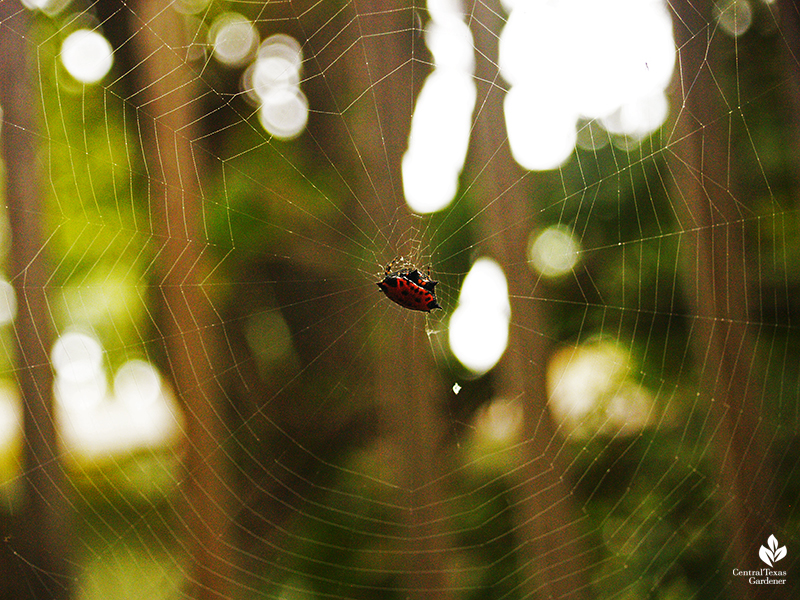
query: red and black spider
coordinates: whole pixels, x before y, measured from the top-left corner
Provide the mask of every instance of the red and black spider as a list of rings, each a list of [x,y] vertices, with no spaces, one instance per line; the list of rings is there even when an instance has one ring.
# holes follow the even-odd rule
[[[435,287],[438,282],[431,279],[429,268],[426,274],[421,273],[419,269],[396,258],[385,267],[385,278],[376,284],[380,289],[390,300],[407,309],[425,312],[441,308],[436,298]],[[397,271],[392,270],[399,261],[402,265]]]

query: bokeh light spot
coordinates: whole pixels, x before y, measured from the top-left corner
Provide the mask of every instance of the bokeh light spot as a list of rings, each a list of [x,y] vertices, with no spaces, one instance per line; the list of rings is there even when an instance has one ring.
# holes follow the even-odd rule
[[[33,10],[38,10],[51,17],[55,16],[59,13],[71,3],[71,0],[22,0],[22,4],[27,8]]]
[[[554,102],[539,90],[526,86],[515,86],[507,93],[505,101],[505,117],[512,153],[518,164],[529,170],[545,170],[554,169],[564,164],[571,155],[577,139],[577,115],[571,112],[568,104]]]
[[[633,366],[629,351],[620,345],[600,340],[593,340],[577,346],[566,346],[555,352],[548,367],[548,390],[551,411],[557,422],[568,430],[582,436],[593,436],[599,431],[618,434],[631,434],[639,431],[650,422],[653,400],[651,394],[631,377]]]
[[[596,151],[608,145],[610,141],[609,132],[596,121],[591,120],[585,122],[578,127],[576,138],[576,146],[584,150],[591,151]]]
[[[109,71],[113,63],[113,50],[106,38],[96,31],[85,29],[79,29],[70,34],[64,41],[61,48],[61,61],[65,68],[75,80],[85,84],[92,84],[101,80]]]
[[[548,228],[538,235],[532,235],[529,243],[528,256],[531,266],[545,277],[558,277],[571,271],[577,263],[579,257],[580,245],[571,232],[565,228],[556,226]]]
[[[449,342],[451,350],[459,361],[468,369],[476,374],[483,374],[492,368],[499,360],[507,347],[510,316],[510,307],[506,278],[500,266],[494,260],[483,258],[475,262],[463,282],[458,305],[450,319],[449,328]]]
[[[656,129],[665,121],[669,111],[668,99],[664,93],[658,93],[651,96],[639,98],[628,103],[622,105],[609,115],[601,119],[602,126],[611,134],[643,137]]]
[[[663,93],[671,79],[676,55],[670,16],[662,2],[635,0],[564,0],[560,2],[515,2],[500,40],[500,66],[503,77],[511,86],[505,104],[507,130],[514,159],[523,167],[532,170],[551,170],[563,165],[578,142],[577,121],[582,118],[616,127],[616,133],[640,138],[653,132],[664,122],[667,114]],[[581,141],[583,148],[592,142],[584,137]]]
[[[742,35],[749,30],[753,20],[753,10],[749,0],[723,0],[714,4],[714,16],[718,22],[722,30],[733,37],[737,37]]]
[[[308,102],[306,97],[299,89],[283,88],[277,88],[272,90],[263,98],[259,116],[260,121],[265,130],[280,139],[287,140],[295,138],[304,130],[308,117]]]
[[[133,410],[143,410],[156,402],[161,394],[161,380],[157,370],[148,362],[134,359],[125,363],[117,372],[114,378],[113,388],[116,399]]]
[[[15,318],[17,311],[17,300],[15,291],[12,285],[7,280],[0,280],[0,325],[8,324]]]
[[[51,354],[51,358],[57,377],[67,380],[76,381],[83,381],[92,377],[96,372],[102,368],[103,350],[99,341],[94,337],[80,331],[68,331],[59,337],[55,343]]]
[[[63,408],[68,411],[92,409],[101,403],[105,397],[107,389],[107,382],[103,365],[104,351],[99,341],[94,337],[82,332],[70,331],[60,336],[56,341],[51,352],[51,359],[56,375],[53,385],[56,399]]]
[[[283,34],[277,34],[268,38],[261,44],[254,63],[244,72],[242,86],[251,99],[260,106],[258,114],[261,125],[270,134],[281,140],[291,140],[301,134],[307,125],[309,110],[308,100],[300,88],[301,72],[303,56],[300,44],[293,37]]]
[[[212,24],[209,30],[209,42],[213,48],[214,56],[222,63],[229,66],[237,66],[246,62],[254,53],[258,43],[258,32],[250,21],[240,14],[233,12],[227,12],[220,15]]]
[[[402,173],[404,193],[409,208],[422,215],[445,209],[456,195],[460,176],[466,157],[477,92],[473,76],[474,66],[474,52],[471,31],[464,21],[461,3],[456,0],[430,0],[428,6],[432,19],[426,27],[426,42],[434,58],[435,69],[426,79],[416,101],[408,143],[408,149],[402,160]]]

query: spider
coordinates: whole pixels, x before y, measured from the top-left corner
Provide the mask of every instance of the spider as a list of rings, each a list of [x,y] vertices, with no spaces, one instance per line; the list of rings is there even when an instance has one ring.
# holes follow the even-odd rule
[[[376,284],[380,289],[390,300],[407,309],[425,312],[441,308],[436,298],[435,287],[438,282],[431,279],[429,266],[425,275],[419,269],[401,258],[396,258],[384,267],[384,279]],[[394,267],[399,264],[400,268],[394,271]]]

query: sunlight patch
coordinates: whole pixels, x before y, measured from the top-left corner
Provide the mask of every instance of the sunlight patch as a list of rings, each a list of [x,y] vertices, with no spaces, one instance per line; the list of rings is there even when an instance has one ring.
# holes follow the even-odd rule
[[[722,30],[733,37],[739,37],[749,30],[753,20],[753,10],[749,0],[723,0],[714,4],[713,13]]]
[[[293,37],[283,34],[277,34],[268,38],[261,44],[255,62],[244,72],[242,84],[248,95],[259,107],[259,122],[267,132],[281,140],[292,140],[304,131],[308,121],[309,107],[308,100],[300,88],[301,73],[303,57],[301,46]]]
[[[85,84],[92,84],[101,80],[109,71],[113,63],[113,50],[106,38],[96,31],[85,29],[80,29],[70,34],[64,41],[61,48],[61,61],[65,68],[74,79]]]
[[[563,227],[557,226],[548,228],[538,234],[532,234],[529,242],[528,257],[531,266],[545,277],[558,277],[571,271],[578,262],[580,249],[580,245],[571,232]]]
[[[22,4],[27,8],[33,10],[38,10],[51,17],[55,16],[70,4],[71,0],[22,0]]]
[[[629,352],[620,345],[603,341],[593,341],[576,346],[567,346],[554,353],[548,368],[548,392],[551,411],[556,421],[577,435],[591,436],[599,432],[628,435],[639,431],[651,421],[653,399],[650,393],[633,379],[633,364]]]
[[[497,398],[480,408],[475,415],[475,426],[477,434],[485,437],[494,442],[511,442],[519,435],[523,424],[523,407],[519,401]]]
[[[127,362],[120,367],[113,380],[113,390],[109,390],[105,364],[105,352],[99,340],[94,335],[74,330],[63,333],[54,344],[51,355],[55,376],[53,384],[60,432],[68,449],[76,458],[101,459],[139,449],[163,446],[175,439],[181,428],[180,413],[171,397],[162,385],[160,376],[154,366],[148,362],[136,359]]]
[[[258,32],[250,21],[239,13],[228,12],[218,16],[209,29],[208,40],[213,49],[214,56],[222,63],[229,66],[238,66],[243,64],[252,56],[258,43]]]
[[[510,307],[506,278],[500,266],[493,259],[483,258],[475,262],[464,280],[459,298],[459,304],[449,320],[449,341],[451,350],[459,361],[468,369],[476,374],[482,374],[488,371],[497,363],[507,347],[510,316]]]
[[[471,32],[463,20],[461,2],[440,0],[428,2],[432,20],[426,28],[426,43],[434,57],[435,69],[427,78],[417,98],[409,134],[408,149],[402,160],[402,173],[405,198],[410,208],[421,215],[445,209],[457,194],[459,177],[464,165],[468,148],[471,123],[477,92],[473,77],[474,67],[474,52]]]
[[[622,105],[613,112],[599,121],[609,133],[621,136],[628,136],[643,137],[656,129],[665,121],[669,111],[668,100],[664,93],[656,93],[651,96],[638,98],[628,103]]]
[[[60,379],[71,381],[84,381],[91,378],[102,368],[103,352],[102,348],[96,337],[77,331],[68,331],[59,337],[54,346],[51,353],[51,358],[56,375]]]
[[[15,485],[18,480],[22,431],[22,402],[16,387],[5,381],[0,381],[0,495],[7,493],[7,489]]]
[[[162,391],[160,375],[153,365],[148,362],[140,360],[131,360],[126,363],[118,370],[114,380],[114,393],[116,398],[131,409],[137,411],[146,410],[157,402]]]
[[[0,325],[4,325],[13,321],[17,313],[17,302],[16,293],[12,285],[7,281],[3,279],[0,279]]]
[[[287,140],[293,139],[303,131],[307,123],[309,108],[308,102],[304,94],[298,89],[278,89],[270,91],[263,99],[259,113],[259,119],[265,130],[280,139]]]
[[[608,132],[598,121],[592,120],[587,121],[582,121],[577,132],[576,143],[577,147],[585,150],[594,151],[598,150],[608,145],[610,141],[610,137]]]
[[[262,99],[270,94],[273,90],[284,89],[293,89],[300,85],[300,71],[302,64],[302,51],[297,41],[290,36],[279,34],[270,37],[262,43],[257,59],[249,69],[245,77],[248,84],[248,90],[252,92],[256,99]]]
[[[503,78],[512,85],[505,104],[507,126],[513,154],[521,166],[531,170],[547,170],[557,168],[567,160],[576,142],[576,125],[579,118],[604,119],[619,111],[624,113],[613,121],[619,134],[642,136],[654,132],[666,118],[666,101],[660,99],[671,79],[675,61],[675,48],[670,17],[662,2],[633,0],[567,0],[559,3],[515,3],[500,39],[500,65]]]
[[[507,94],[504,103],[505,118],[512,154],[519,165],[530,170],[548,170],[557,168],[566,162],[575,146],[577,138],[577,114],[571,111],[569,105],[555,100],[540,90],[528,85],[514,86]]]

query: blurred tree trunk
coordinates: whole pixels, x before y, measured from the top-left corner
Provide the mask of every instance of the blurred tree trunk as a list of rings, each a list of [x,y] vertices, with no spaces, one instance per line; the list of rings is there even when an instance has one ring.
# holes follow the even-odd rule
[[[719,464],[718,499],[727,514],[730,539],[724,556],[732,566],[752,565],[758,558],[758,549],[772,533],[779,534],[773,515],[774,471],[760,413],[765,409],[754,343],[758,323],[750,324],[747,291],[750,285],[745,254],[747,211],[731,189],[730,152],[730,113],[717,85],[719,47],[719,33],[712,28],[711,3],[681,1],[671,3],[676,15],[675,32],[679,53],[679,87],[674,95],[678,104],[672,109],[677,116],[674,143],[669,146],[674,186],[672,194],[681,232],[683,282],[692,313],[691,334],[696,360],[700,366],[700,398],[710,409],[711,420],[706,429],[710,432]],[[740,599],[772,594],[771,586],[748,585],[746,578],[733,578]]]
[[[139,77],[142,100],[138,115],[143,129],[154,241],[159,247],[154,269],[157,280],[159,327],[172,380],[182,403],[186,419],[184,512],[181,517],[185,525],[191,564],[187,594],[192,598],[226,598],[232,585],[232,552],[229,515],[231,497],[225,453],[220,447],[227,439],[224,397],[218,378],[225,369],[221,365],[221,344],[215,326],[215,310],[203,288],[209,273],[206,242],[202,233],[202,198],[203,154],[195,152],[194,141],[201,136],[197,126],[202,116],[196,76],[182,59],[186,42],[181,37],[184,29],[180,17],[166,0],[138,0],[132,9],[139,20],[132,29],[139,31],[133,39],[139,60],[136,73]]]
[[[787,135],[790,154],[795,159],[790,164],[790,175],[794,190],[792,199],[796,207],[800,205],[800,4],[795,0],[778,0],[777,3],[783,53],[787,74],[787,90],[790,128]]]
[[[800,112],[800,63],[800,4],[795,0],[777,0],[778,13],[782,44],[785,54],[785,61],[788,75],[791,100],[796,111]]]
[[[432,349],[426,334],[426,316],[422,313],[410,313],[393,304],[382,307],[394,326],[381,327],[375,362],[375,384],[384,432],[399,454],[399,485],[405,514],[402,524],[404,543],[395,556],[400,561],[395,565],[406,574],[401,586],[405,598],[424,600],[450,598],[446,573],[452,568],[449,559],[449,539],[440,519],[443,495],[439,483],[443,430],[442,406],[444,387],[433,360]],[[387,239],[380,239],[390,253],[407,254],[410,250],[408,236],[415,223],[404,200],[400,165],[407,143],[414,101],[425,73],[413,59],[414,44],[424,45],[415,28],[416,15],[404,0],[381,0],[359,3],[359,51],[349,53],[350,82],[357,93],[366,92],[354,108],[354,117],[351,121],[353,140],[364,162],[359,166],[356,193],[366,212],[364,223],[367,228],[391,218]],[[386,263],[396,256],[385,256]]]
[[[504,23],[500,1],[474,2],[470,23],[476,48],[476,71],[478,112],[469,159],[475,179],[471,192],[482,200],[478,207],[484,242],[491,256],[501,264],[507,277],[512,315],[508,347],[495,370],[499,396],[522,400],[524,416],[523,436],[515,487],[516,533],[519,545],[521,589],[525,598],[582,598],[589,595],[586,552],[581,537],[578,516],[571,497],[571,484],[564,479],[565,463],[558,453],[564,442],[556,432],[547,404],[546,369],[549,352],[541,306],[531,299],[532,277],[527,258],[527,240],[536,223],[530,205],[534,201],[536,176],[524,173],[512,158],[507,139],[503,110],[504,86],[498,71],[498,37]]]
[[[37,160],[38,147],[34,111],[38,97],[28,65],[29,37],[29,11],[16,2],[4,0],[0,2],[0,105],[3,117],[0,133],[6,180],[5,198],[11,231],[10,272],[17,298],[18,311],[14,327],[17,346],[17,376],[23,407],[22,509],[19,517],[17,530],[7,541],[15,551],[14,567],[0,578],[5,580],[0,591],[8,591],[8,597],[47,599],[70,598],[72,589],[71,564],[69,557],[71,522],[64,470],[58,446],[52,391],[52,376],[49,353],[53,340],[46,286],[49,276],[46,245],[41,222],[44,213]]]

